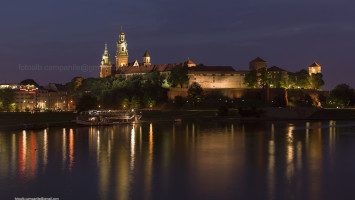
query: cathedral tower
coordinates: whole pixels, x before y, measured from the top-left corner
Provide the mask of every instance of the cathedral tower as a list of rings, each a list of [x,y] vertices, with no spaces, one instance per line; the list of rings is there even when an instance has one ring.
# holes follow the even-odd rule
[[[151,64],[150,60],[150,56],[147,50],[146,51],[142,58],[143,60],[143,65],[146,66],[150,66]]]
[[[116,61],[116,70],[120,69],[119,68],[119,67],[128,66],[128,56],[127,43],[125,38],[125,34],[123,32],[121,27],[121,31],[119,37],[119,41],[117,43]]]
[[[112,64],[109,58],[109,57],[107,46],[107,42],[105,45],[104,55],[103,53],[101,64],[100,67],[101,69],[100,74],[100,78],[104,78],[108,76],[111,76],[112,74]]]

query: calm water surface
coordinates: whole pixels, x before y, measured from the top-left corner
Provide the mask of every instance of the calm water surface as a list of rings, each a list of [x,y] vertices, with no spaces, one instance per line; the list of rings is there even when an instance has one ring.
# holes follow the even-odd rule
[[[239,199],[354,199],[355,187],[355,122],[329,121],[315,122],[297,121],[293,122],[289,121],[277,122],[251,122],[227,123],[207,122],[174,124],[170,123],[148,123],[132,126],[69,128],[53,128],[37,131],[0,131],[0,199],[14,199],[14,197],[57,197],[64,199]]]

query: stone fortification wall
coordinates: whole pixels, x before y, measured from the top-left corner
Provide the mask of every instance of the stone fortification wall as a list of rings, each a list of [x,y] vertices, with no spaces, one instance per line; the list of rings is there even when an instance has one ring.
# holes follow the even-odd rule
[[[193,74],[189,74],[189,85],[190,85],[194,82],[196,82],[200,84],[202,88],[206,89],[227,88],[247,88],[244,84],[244,80],[245,74],[241,74],[229,73],[228,72],[224,74],[219,74],[207,73],[209,74],[204,73],[198,74],[199,73]]]

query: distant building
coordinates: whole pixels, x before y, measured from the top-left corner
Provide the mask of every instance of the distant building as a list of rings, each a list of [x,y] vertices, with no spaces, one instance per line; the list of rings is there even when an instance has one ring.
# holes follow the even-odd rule
[[[259,57],[256,58],[250,62],[249,67],[250,72],[252,70],[259,70],[263,68],[267,68],[267,62],[262,59]]]
[[[50,83],[48,86],[42,87],[41,86],[37,87],[33,85],[8,84],[0,84],[0,89],[8,88],[14,90],[14,98],[15,102],[16,110],[21,111],[32,111],[36,109],[43,111],[46,110],[54,110],[52,111],[60,110],[64,111],[68,110],[68,100],[66,89],[64,85]]]
[[[65,85],[50,83],[44,88],[48,90],[48,109],[56,111],[59,110],[64,111],[68,110],[68,103],[69,105],[67,91]]]
[[[313,64],[309,66],[309,73],[310,75],[314,74],[321,73],[321,66],[316,62],[313,63]]]

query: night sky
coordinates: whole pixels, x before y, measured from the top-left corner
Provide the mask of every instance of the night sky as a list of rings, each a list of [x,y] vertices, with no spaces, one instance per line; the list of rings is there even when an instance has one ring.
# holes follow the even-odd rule
[[[355,24],[355,2],[351,0],[243,0],[219,0],[129,0],[125,1],[113,0],[63,0],[59,1],[37,0],[6,0],[1,2],[0,11],[1,35],[0,39],[1,83],[15,83],[27,78],[32,78],[42,85],[51,82],[64,83],[70,81],[74,76],[99,77],[99,71],[90,67],[99,65],[104,48],[104,42],[108,43],[111,58],[113,62],[121,24],[127,37],[130,63],[136,59],[140,60],[146,49],[149,51],[153,65],[185,61],[188,57],[198,64],[213,65],[227,65],[242,70],[248,69],[249,61],[258,56],[267,61],[269,67],[275,65],[289,71],[296,71],[307,67],[315,61],[321,65],[326,84],[324,89],[331,89],[339,83],[346,83],[355,88],[354,68]],[[61,66],[84,66],[83,70],[60,69]],[[47,66],[58,66],[52,70]],[[37,69],[29,70],[29,65]],[[88,72],[84,69],[89,65]]]

